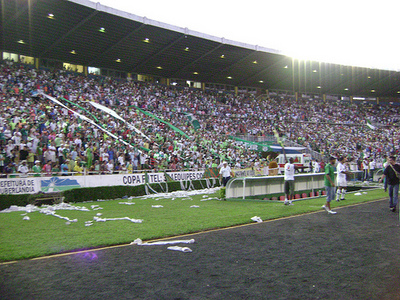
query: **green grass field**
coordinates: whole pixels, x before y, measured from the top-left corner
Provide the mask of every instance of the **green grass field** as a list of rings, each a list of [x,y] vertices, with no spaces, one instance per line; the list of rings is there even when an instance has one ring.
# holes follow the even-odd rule
[[[75,206],[84,206],[90,211],[56,210],[57,215],[79,220],[68,224],[64,219],[34,211],[26,214],[31,220],[23,220],[25,212],[0,213],[0,262],[31,258],[64,252],[75,251],[97,247],[130,243],[137,238],[145,240],[174,236],[249,223],[253,223],[252,217],[257,216],[264,220],[268,220],[316,211],[322,211],[321,207],[325,202],[325,197],[296,201],[294,206],[284,206],[282,202],[262,201],[222,201],[217,199],[218,190],[213,194],[207,194],[179,197],[175,196],[146,198],[122,199],[71,204]],[[385,198],[387,194],[381,189],[368,190],[360,196],[356,196],[352,193],[347,194],[345,201],[332,203],[332,209],[343,206]],[[99,218],[119,218],[128,217],[134,219],[142,219],[143,223],[135,223],[125,220],[98,222],[94,221],[92,226],[85,226],[85,222],[90,221],[99,213],[103,214]],[[92,210],[91,205],[97,205],[103,209],[97,210]],[[134,205],[119,204],[119,202],[134,202]],[[327,217],[340,217],[340,210],[337,215],[327,215]],[[158,208],[152,206],[160,204],[164,207]]]

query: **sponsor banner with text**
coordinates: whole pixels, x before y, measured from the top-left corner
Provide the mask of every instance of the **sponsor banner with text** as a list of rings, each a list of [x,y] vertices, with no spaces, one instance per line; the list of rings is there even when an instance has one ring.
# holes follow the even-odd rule
[[[197,180],[202,179],[204,175],[204,171],[195,171],[191,172],[180,172],[154,173],[117,174],[109,175],[70,176],[39,177],[19,178],[14,178],[0,179],[0,194],[34,194],[40,192],[59,192],[75,188],[88,187],[113,186],[126,185],[134,186],[149,183],[159,183],[169,181],[180,181]]]

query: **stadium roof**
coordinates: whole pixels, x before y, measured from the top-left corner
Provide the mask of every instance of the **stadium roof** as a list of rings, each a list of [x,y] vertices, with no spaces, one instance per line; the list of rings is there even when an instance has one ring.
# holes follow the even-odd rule
[[[363,96],[372,97],[400,97],[400,73],[395,71],[380,70],[318,62],[296,60],[283,55],[275,50],[228,40],[151,20],[85,0],[6,0],[1,2],[1,50],[39,58],[48,58],[79,65],[110,69],[131,73],[150,75],[161,78],[182,79],[200,82],[225,84],[233,86],[295,91],[306,93]]]

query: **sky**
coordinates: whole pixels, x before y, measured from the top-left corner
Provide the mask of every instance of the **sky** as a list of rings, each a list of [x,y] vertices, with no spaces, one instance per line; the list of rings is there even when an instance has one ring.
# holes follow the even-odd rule
[[[338,0],[334,1],[320,0],[247,0],[243,1],[209,0],[194,1],[182,0],[96,0],[101,4],[143,17],[207,34],[232,40],[282,51],[283,54],[299,59],[304,59],[365,67],[400,71],[400,40],[399,33],[400,23],[397,19],[400,8],[400,1],[392,0],[371,1],[349,0]]]

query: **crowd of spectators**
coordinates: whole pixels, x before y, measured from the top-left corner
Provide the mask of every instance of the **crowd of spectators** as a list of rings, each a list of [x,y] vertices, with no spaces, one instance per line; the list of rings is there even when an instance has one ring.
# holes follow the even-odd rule
[[[0,170],[2,174],[33,173],[37,176],[83,174],[84,170],[94,173],[107,174],[140,170],[195,170],[218,166],[223,161],[228,161],[234,169],[269,163],[266,158],[262,158],[261,153],[248,149],[232,140],[228,136],[273,136],[274,128],[287,139],[307,148],[321,153],[323,157],[347,155],[352,161],[366,157],[378,159],[390,153],[399,151],[400,130],[396,123],[399,117],[399,108],[392,105],[379,105],[371,103],[353,103],[342,101],[297,100],[287,97],[271,97],[258,99],[251,94],[238,94],[215,91],[208,91],[95,76],[87,76],[62,70],[50,71],[8,61],[0,61]],[[126,123],[90,105],[89,101],[94,101],[111,109],[124,119]],[[95,120],[100,126],[120,139],[115,139],[112,135],[85,121],[71,110]],[[196,131],[187,117],[188,112],[199,120],[200,128]],[[41,93],[47,94],[57,98],[70,109],[60,106],[46,98]],[[366,125],[367,120],[377,124],[375,131]],[[139,134],[126,124],[131,124],[144,134]],[[173,126],[182,130],[188,137],[175,130]],[[156,118],[142,112],[151,112]]]

